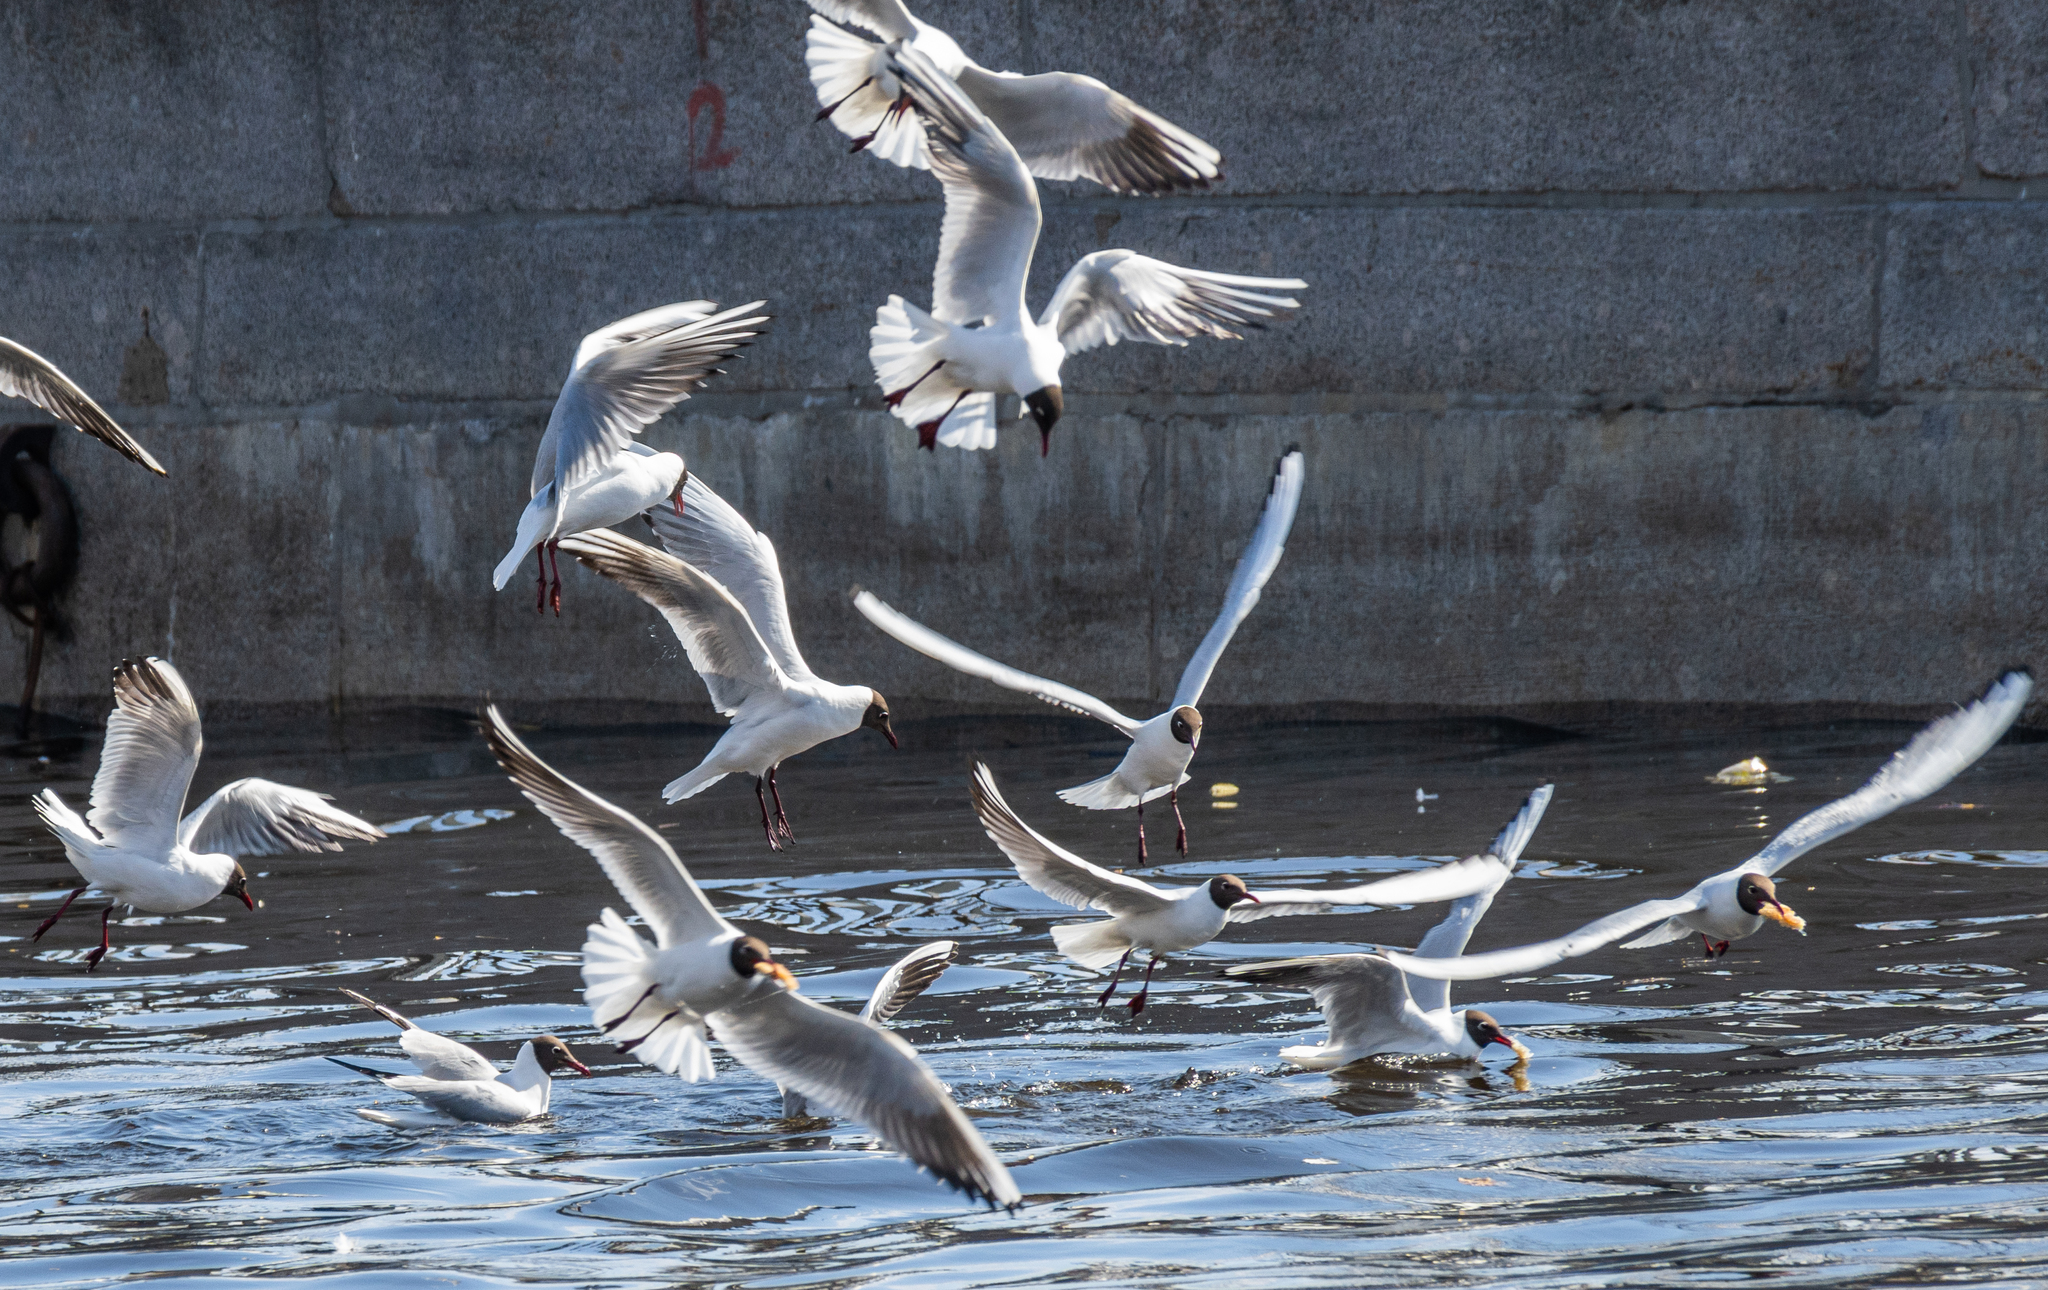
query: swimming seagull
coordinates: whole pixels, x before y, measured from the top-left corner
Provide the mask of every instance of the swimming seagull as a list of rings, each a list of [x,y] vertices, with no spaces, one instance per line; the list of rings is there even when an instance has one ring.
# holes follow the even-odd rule
[[[1407,974],[1444,980],[1483,979],[1538,971],[1638,933],[1621,948],[1651,947],[1699,933],[1709,959],[1726,952],[1730,943],[1758,931],[1767,920],[1803,933],[1806,922],[1778,897],[1772,877],[1806,852],[1939,790],[1996,744],[2023,709],[2034,685],[2027,670],[2007,672],[1976,701],[1929,724],[1854,793],[1800,817],[1747,862],[1702,881],[1681,897],[1643,902],[1589,923],[1566,936],[1513,948],[1459,957],[1388,952],[1386,958]]]
[[[1136,195],[1156,195],[1204,187],[1220,177],[1221,154],[1212,146],[1091,77],[1063,72],[1027,76],[985,70],[966,56],[948,34],[914,17],[899,0],[810,0],[817,13],[880,35],[885,42],[905,41],[949,75],[1013,145],[1036,177],[1059,180],[1087,178],[1115,191]],[[903,119],[902,88],[890,65],[887,48],[814,15],[806,41],[806,60],[822,109],[817,115],[855,139],[853,151],[865,150],[899,166],[923,169],[931,165],[921,129]]]
[[[1441,1055],[1476,1058],[1494,1043],[1511,1048],[1520,1064],[1531,1054],[1490,1015],[1478,1009],[1450,1010],[1448,982],[1425,978],[1409,979],[1380,953],[1312,956],[1226,967],[1225,977],[1309,990],[1328,1023],[1328,1037],[1322,1044],[1285,1047],[1279,1056],[1309,1069],[1329,1070],[1378,1054]],[[1513,876],[1515,866],[1552,797],[1553,785],[1543,785],[1534,791],[1481,857],[1494,874],[1485,887],[1454,902],[1447,916],[1424,937],[1416,954],[1445,959],[1459,955],[1500,888]]]
[[[1016,1207],[1022,1198],[1006,1169],[910,1044],[873,1022],[814,1003],[796,992],[796,981],[758,938],[747,936],[717,913],[668,844],[642,821],[566,779],[523,746],[494,706],[486,712],[486,741],[513,783],[571,840],[590,853],[656,939],[651,945],[609,907],[589,929],[584,951],[585,999],[601,1032],[621,1039],[619,1050],[693,1083],[714,1077],[706,1027],[747,1067],[831,1112],[863,1123],[886,1144],[953,1186],[993,1206]]]
[[[106,444],[160,476],[168,474],[159,462],[122,429],[88,394],[48,360],[12,340],[0,336],[0,395],[26,400]]]
[[[401,1049],[420,1071],[418,1075],[392,1075],[333,1056],[326,1059],[345,1068],[378,1079],[390,1089],[404,1093],[459,1121],[505,1124],[516,1123],[548,1113],[553,1074],[566,1068],[588,1076],[592,1073],[556,1035],[542,1035],[523,1043],[510,1070],[500,1073],[490,1060],[466,1045],[421,1028],[407,1018],[353,990],[343,988],[341,993],[399,1028]],[[432,1127],[443,1122],[438,1117],[358,1108],[357,1115],[373,1122],[396,1127]]]
[[[918,947],[893,964],[878,982],[858,1016],[884,1026],[907,1005],[925,992],[954,962],[959,947],[955,941],[941,940]],[[808,1118],[811,1114],[807,1099],[794,1089],[782,1089],[784,1119]]]
[[[82,819],[48,788],[34,798],[36,813],[62,843],[68,860],[85,880],[31,936],[38,942],[81,895],[95,888],[110,899],[101,919],[101,943],[85,959],[94,970],[109,950],[108,923],[115,906],[161,915],[196,908],[225,893],[255,909],[238,857],[341,850],[341,840],[374,841],[387,836],[376,826],[331,806],[327,796],[258,778],[244,778],[224,786],[179,820],[203,746],[199,714],[189,689],[172,664],[150,657],[138,662],[123,659],[114,671],[115,708],[110,715],[86,819]]]
[[[1180,346],[1196,335],[1235,339],[1264,319],[1298,307],[1296,299],[1272,293],[1303,289],[1304,281],[1227,275],[1175,266],[1122,249],[1098,251],[1080,259],[1063,278],[1043,314],[1035,322],[1026,311],[1025,287],[1042,220],[1036,185],[1011,143],[945,73],[917,49],[890,46],[890,68],[918,113],[929,141],[932,168],[944,189],[945,211],[930,314],[894,295],[877,311],[869,353],[887,408],[918,431],[920,447],[993,448],[998,395],[1017,393],[1041,430],[1042,455],[1064,406],[1059,377],[1065,356],[1125,340]]]
[[[761,331],[769,316],[753,314],[763,300],[719,313],[716,303],[701,300],[663,306],[622,319],[582,339],[537,451],[528,504],[520,519],[515,541],[494,572],[494,589],[502,589],[530,550],[541,563],[536,609],[543,612],[551,601],[547,557],[563,535],[615,525],[670,498],[676,498],[687,468],[680,454],[655,452],[633,437],[686,398]],[[559,616],[561,587],[557,563],[552,584],[552,605]]]
[[[1186,828],[1177,804],[1177,788],[1184,783],[1204,726],[1198,706],[1211,674],[1239,624],[1248,616],[1281,558],[1298,506],[1304,479],[1304,455],[1292,446],[1280,460],[1258,524],[1237,565],[1218,616],[1184,669],[1169,709],[1141,723],[1078,689],[1017,670],[972,651],[912,620],[862,588],[853,589],[854,604],[872,623],[904,644],[956,669],[1110,724],[1132,740],[1131,748],[1110,775],[1060,791],[1059,796],[1071,804],[1093,810],[1138,808],[1138,862],[1148,861],[1142,816],[1144,803],[1166,794],[1176,814],[1178,852],[1187,854]]]
[[[831,684],[812,673],[796,648],[772,543],[739,523],[747,545],[726,550],[724,557],[735,576],[730,584],[655,547],[601,529],[564,540],[564,546],[586,566],[628,588],[659,611],[678,636],[719,712],[731,718],[731,726],[694,770],[670,782],[663,790],[664,801],[673,802],[695,795],[732,772],[752,775],[770,849],[781,850],[781,839],[794,840],[774,778],[781,762],[828,740],[866,728],[876,729],[896,748],[887,701],[871,687]],[[693,477],[683,490],[686,515],[727,505]],[[775,802],[772,822],[763,785]]]
[[[1101,921],[1053,926],[1051,933],[1059,951],[1085,966],[1098,969],[1115,962],[1116,969],[1097,1006],[1107,1006],[1131,954],[1140,948],[1151,952],[1144,981],[1129,1005],[1133,1017],[1144,1009],[1152,974],[1165,955],[1203,945],[1218,936],[1226,925],[1270,917],[1325,913],[1341,907],[1404,905],[1460,898],[1494,881],[1497,864],[1488,857],[1474,857],[1349,888],[1271,890],[1255,896],[1236,875],[1221,875],[1198,887],[1164,888],[1095,865],[1051,842],[1020,820],[1001,795],[986,764],[975,763],[971,778],[971,798],[987,832],[1029,886],[1059,902],[1112,915]]]

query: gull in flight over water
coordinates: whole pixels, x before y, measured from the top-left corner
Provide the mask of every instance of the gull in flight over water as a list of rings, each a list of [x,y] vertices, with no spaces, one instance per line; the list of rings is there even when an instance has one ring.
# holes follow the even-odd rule
[[[1035,177],[1059,180],[1086,178],[1122,194],[1157,195],[1206,187],[1221,176],[1221,154],[1212,146],[1091,77],[1061,71],[1029,76],[986,70],[967,57],[947,33],[914,17],[900,0],[810,0],[815,11],[806,40],[806,60],[822,109],[817,115],[855,139],[853,151],[865,150],[899,166],[922,169],[931,166],[925,140],[915,121],[906,121],[902,87],[890,64],[888,44],[866,40],[825,17],[915,48],[951,77],[1017,151]]]
[[[671,803],[690,797],[734,772],[752,776],[770,849],[794,839],[774,778],[781,762],[828,740],[871,727],[897,747],[886,699],[870,687],[839,685],[815,676],[796,647],[774,545],[698,478],[685,481],[681,516],[662,510],[649,514],[656,532],[673,551],[689,552],[688,559],[601,529],[564,540],[564,548],[591,569],[633,591],[662,615],[679,639],[718,711],[732,724],[695,769],[667,784],[662,796]],[[772,820],[763,786],[775,802]]]
[[[1479,954],[1453,957],[1387,952],[1387,959],[1410,976],[1452,980],[1483,979],[1536,972],[1635,935],[1622,949],[1652,946],[1699,934],[1709,958],[1724,954],[1732,941],[1752,935],[1768,921],[1804,933],[1805,921],[1780,899],[1773,881],[1776,874],[1809,851],[1941,789],[1995,745],[2023,710],[2034,685],[2030,673],[2019,669],[2005,674],[1976,701],[1929,724],[1856,792],[1800,817],[1747,862],[1703,880],[1679,898],[1646,901],[1609,915],[1553,940]]]
[[[548,1113],[553,1076],[557,1071],[572,1069],[587,1077],[592,1073],[556,1035],[541,1035],[522,1045],[510,1070],[500,1073],[492,1062],[468,1046],[421,1028],[407,1018],[353,990],[342,989],[343,995],[395,1025],[401,1031],[400,1048],[419,1070],[419,1075],[393,1075],[330,1055],[327,1060],[355,1072],[375,1078],[394,1091],[408,1094],[444,1115],[468,1122],[513,1124]],[[435,1127],[445,1123],[441,1116],[358,1108],[357,1116],[392,1127]]]
[[[39,942],[81,894],[97,889],[110,900],[101,917],[101,944],[87,955],[88,970],[94,970],[109,950],[108,925],[115,906],[158,915],[187,911],[227,893],[255,909],[239,857],[341,850],[341,840],[374,841],[386,837],[378,827],[331,806],[327,796],[258,778],[244,778],[222,787],[180,820],[203,745],[199,712],[185,681],[170,663],[151,657],[138,662],[123,659],[114,672],[115,708],[108,718],[100,763],[91,787],[89,813],[83,820],[49,788],[34,797],[34,807],[86,884],[71,891],[57,911],[39,925],[31,939]]]
[[[1169,709],[1145,721],[1135,720],[1095,697],[1074,688],[1012,668],[973,651],[903,615],[871,593],[857,587],[852,594],[856,608],[875,625],[904,644],[955,669],[1107,723],[1132,739],[1131,749],[1109,775],[1059,792],[1068,803],[1092,810],[1138,808],[1138,862],[1144,864],[1148,857],[1143,826],[1143,803],[1167,795],[1176,815],[1178,853],[1187,854],[1186,828],[1178,807],[1177,788],[1189,778],[1186,772],[1202,735],[1203,719],[1197,705],[1222,654],[1240,623],[1250,614],[1280,560],[1296,514],[1304,482],[1304,457],[1292,446],[1280,459],[1259,522],[1239,561],[1216,620],[1185,667]]]
[[[971,778],[971,799],[987,833],[1030,887],[1063,903],[1112,915],[1096,922],[1056,925],[1050,930],[1058,950],[1090,969],[1117,965],[1109,985],[1098,998],[1098,1007],[1108,1005],[1131,954],[1140,949],[1151,952],[1144,981],[1129,1007],[1134,1018],[1144,1008],[1153,971],[1167,954],[1194,948],[1215,939],[1226,925],[1270,917],[1328,913],[1340,908],[1428,903],[1465,897],[1493,882],[1498,865],[1489,857],[1475,857],[1347,888],[1270,890],[1254,895],[1236,875],[1221,875],[1198,887],[1164,888],[1095,865],[1057,845],[1022,822],[1003,799],[986,764],[976,763]]]
[[[537,451],[527,507],[521,515],[514,543],[494,572],[494,589],[503,589],[530,550],[540,562],[537,613],[552,605],[559,616],[561,587],[558,563],[550,586],[548,560],[562,536],[616,525],[670,498],[681,507],[679,490],[687,472],[681,455],[653,451],[634,437],[721,370],[716,366],[752,341],[770,319],[756,313],[763,300],[719,313],[716,303],[701,300],[668,305],[622,319],[582,339]]]
[[[1036,184],[1011,143],[943,71],[915,48],[890,46],[890,66],[923,125],[946,202],[930,314],[894,295],[877,312],[869,353],[887,408],[918,431],[920,447],[994,448],[998,395],[1016,393],[1040,429],[1042,454],[1064,407],[1060,371],[1068,355],[1127,340],[1180,346],[1197,335],[1232,339],[1299,304],[1283,293],[1306,288],[1302,280],[1236,276],[1183,268],[1121,249],[1098,251],[1080,259],[1063,278],[1043,314],[1034,321],[1026,309],[1025,288],[1042,221]]]
[[[1225,977],[1310,991],[1327,1022],[1328,1036],[1322,1044],[1284,1048],[1279,1056],[1309,1069],[1332,1070],[1364,1058],[1390,1054],[1476,1058],[1496,1043],[1512,1049],[1519,1065],[1529,1060],[1530,1052],[1485,1012],[1477,1009],[1450,1010],[1448,981],[1407,977],[1380,953],[1315,956],[1226,967]],[[1531,794],[1518,813],[1477,860],[1491,867],[1492,877],[1486,886],[1455,901],[1446,917],[1426,934],[1415,953],[1445,959],[1459,955],[1502,886],[1507,882],[1552,797],[1553,785],[1543,785]]]
[[[947,1183],[995,1207],[1016,1208],[1022,1198],[1007,1170],[910,1044],[874,1022],[809,1001],[797,992],[797,981],[758,938],[747,936],[717,913],[668,843],[644,822],[570,781],[527,750],[493,706],[486,713],[485,736],[496,758],[521,792],[594,859],[654,937],[652,944],[609,907],[588,929],[583,968],[585,995],[596,1028],[646,1064],[692,1082],[714,1078],[707,1038],[711,1032],[747,1067],[824,1109],[864,1124],[886,1144]]]
[[[88,394],[48,360],[16,342],[0,336],[0,395],[23,399],[96,438],[159,476],[168,474],[162,465],[127,433]]]
[[[906,1006],[930,988],[956,959],[958,950],[957,942],[941,940],[918,947],[893,964],[878,982],[858,1015],[879,1025],[885,1025]],[[806,1118],[812,1114],[807,1099],[793,1088],[782,1090],[784,1119]]]

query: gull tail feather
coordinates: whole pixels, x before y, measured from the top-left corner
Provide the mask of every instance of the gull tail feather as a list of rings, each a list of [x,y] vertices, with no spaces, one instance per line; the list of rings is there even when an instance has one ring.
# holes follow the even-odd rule
[[[1059,951],[1075,961],[1092,968],[1102,968],[1114,963],[1132,948],[1132,941],[1115,919],[1107,919],[1094,922],[1056,925],[1051,928],[1051,934]]]
[[[671,803],[693,796],[724,778],[728,772],[716,770],[706,765],[701,765],[666,785],[663,790],[664,801]]]
[[[45,788],[32,799],[33,808],[47,828],[58,838],[71,862],[85,875],[86,871],[81,861],[104,846],[81,817],[64,803],[52,790]]]
[[[882,71],[882,46],[835,25],[821,17],[813,15],[805,43],[805,61],[821,107],[837,106],[829,116],[835,127],[850,138],[875,133],[863,150],[903,168],[929,169],[929,160],[922,125],[914,112],[889,113],[896,80]]]
[[[551,483],[522,513],[513,545],[494,571],[494,590],[502,590],[511,578],[518,573],[526,557],[534,547],[549,536],[549,530],[553,525],[556,508],[550,500],[545,503],[542,499],[552,499],[554,488]]]
[[[639,1040],[631,1054],[646,1064],[694,1083],[713,1078],[714,1072],[702,1018],[686,1010],[664,1021],[677,1006],[654,997],[656,950],[611,908],[604,909],[598,922],[588,926],[583,952],[584,997],[594,1023],[614,1041]]]
[[[977,393],[955,381],[944,362],[946,343],[955,328],[894,294],[877,310],[869,354],[878,385],[887,396],[905,392],[892,415],[913,426],[940,420],[936,439],[946,446],[971,450],[995,447],[997,400],[993,394]]]
[[[1126,809],[1159,798],[1188,781],[1188,776],[1183,773],[1175,784],[1156,787],[1141,796],[1125,787],[1114,771],[1108,775],[1093,781],[1058,791],[1057,796],[1070,804],[1090,810]]]

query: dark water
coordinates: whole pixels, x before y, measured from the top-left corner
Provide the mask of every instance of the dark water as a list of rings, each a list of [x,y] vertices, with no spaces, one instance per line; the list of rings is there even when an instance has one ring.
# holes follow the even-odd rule
[[[657,820],[727,913],[795,959],[810,994],[854,1001],[897,954],[937,936],[963,941],[964,961],[899,1023],[974,1115],[1030,1200],[1016,1216],[977,1212],[847,1126],[791,1130],[769,1085],[722,1059],[717,1082],[688,1087],[589,1041],[575,964],[584,924],[615,897],[592,863],[520,802],[455,715],[424,713],[337,728],[215,729],[196,791],[251,772],[324,789],[373,821],[427,820],[380,846],[254,862],[256,914],[230,903],[117,925],[118,953],[93,977],[79,969],[92,924],[71,919],[37,947],[25,940],[71,879],[25,802],[43,783],[81,800],[97,747],[9,762],[0,790],[4,1045],[0,1045],[0,1284],[52,1286],[248,1277],[353,1285],[1146,1286],[2041,1283],[2048,1274],[2048,743],[2006,743],[1944,793],[1800,861],[1781,881],[1813,934],[1768,928],[1711,965],[1683,945],[1595,954],[1544,977],[1457,987],[1521,1034],[1536,1054],[1521,1088],[1494,1064],[1338,1078],[1288,1069],[1275,1054],[1318,1028],[1307,999],[1220,984],[1227,961],[1415,939],[1440,911],[1396,910],[1255,923],[1163,970],[1141,1021],[1094,1011],[1096,980],[1051,953],[1052,906],[1019,887],[966,808],[965,752],[982,749],[1025,818],[1089,857],[1116,863],[1133,845],[1130,820],[1066,808],[1049,790],[1105,772],[1115,748],[1085,722],[997,720],[910,725],[902,754],[862,735],[792,762],[783,784],[801,846],[779,858],[761,846],[750,791],[730,780],[689,805],[659,807],[656,789],[709,745],[708,729],[538,730],[535,746],[578,779]],[[1913,729],[1881,722],[1755,732],[1560,739],[1499,725],[1256,727],[1212,717],[1188,809],[1195,856],[1164,871],[1286,883],[1407,868],[1480,848],[1536,783],[1557,781],[1556,802],[1474,948],[1538,939],[1736,862],[1799,813],[1860,783]],[[400,1067],[390,1028],[340,998],[348,984],[503,1058],[543,1029],[578,1043],[599,1077],[558,1082],[553,1116],[523,1127],[392,1132],[352,1113],[406,1102],[320,1059],[331,1052]],[[1757,752],[1794,779],[1759,793],[1706,782],[1719,767]],[[1213,781],[1241,785],[1234,811],[1210,808]]]

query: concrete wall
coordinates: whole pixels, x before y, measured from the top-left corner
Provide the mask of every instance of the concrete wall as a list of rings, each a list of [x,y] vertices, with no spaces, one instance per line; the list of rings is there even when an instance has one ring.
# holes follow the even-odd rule
[[[775,329],[708,392],[649,430],[778,541],[808,656],[828,676],[874,683],[905,708],[993,696],[878,637],[843,601],[857,581],[964,641],[1120,699],[1162,698],[1214,609],[1278,452],[1295,441],[1309,452],[1309,489],[1286,562],[1217,677],[1213,703],[1515,708],[1620,702],[1935,704],[1962,697],[2007,662],[2048,663],[2048,203],[2048,7],[2031,0],[1751,0],[1138,1],[932,0],[920,9],[989,65],[1093,72],[1223,148],[1229,181],[1201,197],[1123,200],[1086,185],[1049,185],[1034,299],[1082,252],[1118,244],[1198,267],[1309,278],[1301,318],[1243,343],[1117,347],[1069,363],[1069,411],[1047,462],[1021,429],[996,454],[925,453],[881,410],[864,351],[873,308],[891,291],[926,301],[940,215],[931,179],[857,156],[812,116],[798,0],[193,3],[26,0],[1,9],[0,331],[46,353],[105,401],[173,472],[162,482],[74,434],[58,448],[88,526],[70,641],[45,666],[55,707],[103,707],[107,666],[124,652],[172,653],[215,705],[446,699],[701,699],[639,602],[578,572],[561,619],[535,620],[527,585],[492,596],[488,578],[522,504],[533,447],[577,338],[617,316],[678,298],[769,299]]]

